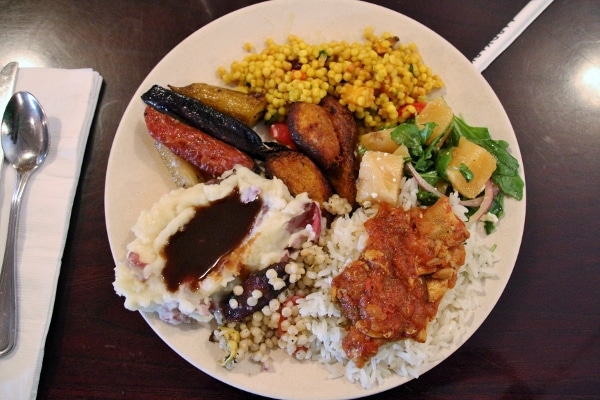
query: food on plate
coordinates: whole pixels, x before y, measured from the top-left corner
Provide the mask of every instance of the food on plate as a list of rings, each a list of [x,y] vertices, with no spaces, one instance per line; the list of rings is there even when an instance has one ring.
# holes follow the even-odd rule
[[[287,120],[290,129],[291,137],[297,148],[303,152],[308,156],[318,165],[325,170],[333,167],[339,163],[340,159],[340,145],[337,134],[326,110],[316,104],[301,102],[296,102],[291,104]]]
[[[496,158],[482,147],[470,141],[464,137],[460,137],[458,144],[450,150],[448,155],[449,161],[446,167],[445,173],[449,181],[454,189],[467,198],[474,198],[481,193],[481,188],[485,187],[485,183],[489,180],[496,169]]]
[[[456,145],[459,138],[463,137],[487,150],[496,160],[496,168],[493,173],[491,179],[501,193],[519,200],[523,199],[524,186],[524,182],[519,173],[519,164],[517,159],[511,155],[508,147],[508,143],[502,140],[495,140],[491,138],[490,133],[487,128],[469,126],[464,119],[455,115],[453,120],[452,129],[452,142]]]
[[[356,151],[358,136],[356,122],[347,108],[341,105],[337,99],[332,96],[328,95],[318,104],[297,102],[292,104],[285,125],[278,122],[273,124],[276,128],[271,130],[274,134],[276,140],[286,146],[299,152],[297,155],[284,155],[276,157],[269,156],[266,164],[267,172],[297,187],[302,186],[308,189],[309,180],[317,181],[317,185],[313,190],[319,193],[317,200],[326,200],[334,193],[354,204],[356,197],[356,181],[358,173],[358,161]],[[316,165],[302,161],[302,157],[309,157]],[[278,160],[278,168],[270,168],[274,160]],[[295,183],[289,182],[289,176],[294,176]],[[306,180],[300,176],[309,171]],[[287,168],[283,168],[282,161],[286,160]],[[298,168],[294,170],[293,160]],[[325,188],[332,187],[333,191]]]
[[[288,124],[285,122],[274,122],[269,125],[269,133],[274,140],[284,146],[292,150],[298,150],[294,142],[293,142]]]
[[[359,191],[357,201],[376,201],[377,197],[391,193],[393,197],[397,189],[393,184],[400,174],[392,172],[394,168],[386,168],[394,159],[388,156],[383,158],[382,153],[403,157],[405,167],[403,172],[415,179],[419,186],[417,197],[420,205],[431,205],[440,198],[456,191],[462,196],[461,204],[470,208],[468,215],[469,223],[474,223],[483,218],[486,230],[489,234],[495,229],[496,223],[503,214],[503,203],[506,196],[520,200],[523,196],[524,182],[519,174],[519,162],[509,153],[507,142],[492,139],[487,128],[470,126],[460,117],[453,114],[451,108],[442,100],[434,99],[423,107],[424,113],[432,103],[434,111],[427,114],[427,122],[418,123],[419,118],[407,121],[395,127],[363,134],[359,139],[359,151],[362,160],[360,166],[358,183]],[[380,177],[383,173],[391,177],[387,184],[380,184],[369,182],[371,177]],[[436,127],[443,127],[434,138]]]
[[[283,261],[271,265],[265,268],[250,272],[246,278],[230,293],[221,299],[221,301],[215,304],[213,313],[218,317],[220,323],[240,322],[252,314],[256,311],[261,309],[280,294],[286,288],[285,281],[288,277],[285,270],[287,262]]]
[[[267,143],[263,142],[259,135],[248,126],[239,120],[210,107],[195,99],[182,95],[158,85],[155,85],[142,95],[142,100],[148,105],[160,112],[167,114],[228,144],[253,157],[263,159],[266,153],[271,150]]]
[[[213,177],[219,176],[237,165],[241,165],[252,169],[255,165],[253,159],[236,148],[214,138],[210,135],[181,122],[166,114],[162,113],[151,107],[147,107],[144,114],[145,123],[151,136],[179,156],[196,166],[203,172]]]
[[[155,146],[163,164],[167,169],[173,180],[176,185],[184,188],[193,186],[205,180],[199,168],[179,156],[167,147],[158,141],[156,141]]]
[[[193,83],[182,87],[177,87],[169,85],[170,89],[178,93],[198,100],[204,104],[217,110],[223,113],[231,116],[250,126],[256,125],[262,118],[265,112],[267,103],[264,95],[256,92],[250,93],[244,93],[239,91],[203,83]]]
[[[384,202],[375,216],[364,223],[369,238],[359,258],[348,264],[332,281],[331,295],[340,305],[343,315],[351,321],[347,335],[343,338],[342,345],[348,357],[360,368],[372,357],[376,355],[381,345],[397,340],[411,338],[423,343],[427,339],[427,324],[435,317],[439,303],[447,290],[455,286],[458,267],[462,266],[465,260],[464,242],[468,239],[469,233],[464,223],[453,212],[447,197],[442,197],[432,206],[426,209],[415,208],[405,211],[401,208],[393,208]]]
[[[280,151],[267,156],[265,163],[265,172],[268,177],[276,177],[282,180],[293,195],[297,195],[301,193],[307,193],[310,198],[321,204],[325,204],[333,194],[331,186],[321,171],[308,156],[296,151]]]
[[[389,153],[377,151],[367,151],[362,157],[360,164],[360,168],[358,178],[355,184],[357,192],[356,201],[360,204],[364,204],[368,202],[380,203],[397,204],[402,184],[404,159],[400,156]]]
[[[372,131],[361,135],[359,139],[359,143],[362,149],[367,150],[374,151],[378,151],[388,153],[395,153],[400,146],[392,139],[391,134],[395,127],[374,131]]]
[[[168,323],[195,322],[210,323],[212,338],[227,353],[220,364],[229,369],[246,357],[270,369],[270,351],[280,349],[296,359],[343,366],[346,377],[369,388],[391,373],[415,377],[423,363],[433,360],[437,351],[459,341],[483,281],[491,272],[494,260],[491,250],[479,244],[478,220],[490,234],[503,213],[503,196],[519,199],[524,195],[518,162],[511,156],[505,142],[492,139],[486,128],[469,126],[442,97],[428,97],[444,84],[423,62],[415,46],[401,44],[398,38],[387,33],[378,38],[367,28],[364,43],[331,42],[312,47],[293,35],[283,47],[268,40],[265,51],[232,64],[231,71],[218,70],[222,79],[248,94],[244,101],[265,96],[267,110],[264,117],[274,142],[264,141],[251,127],[260,111],[249,106],[244,117],[233,117],[227,99],[238,94],[198,83],[169,89],[155,85],[143,95],[147,128],[163,147],[190,161],[199,157],[198,168],[214,180],[193,185],[193,178],[174,181],[183,187],[163,196],[150,210],[142,212],[133,230],[135,238],[128,246],[127,258],[116,267],[115,291],[125,297],[126,308],[156,313]],[[171,175],[178,176],[178,167],[170,167]],[[443,332],[450,325],[457,335]]]
[[[132,230],[136,238],[127,246],[127,258],[117,265],[114,286],[117,293],[124,296],[126,309],[158,313],[161,319],[173,323],[211,320],[215,316],[211,310],[220,309],[220,301],[254,271],[263,270],[281,262],[287,262],[307,242],[317,240],[321,230],[319,207],[304,194],[292,198],[282,181],[266,179],[243,167],[237,167],[214,182],[199,184],[187,189],[179,188],[161,197],[150,210],[142,212]],[[273,286],[281,281],[281,277],[273,277]]]
[[[335,165],[324,172],[337,194],[341,197],[348,200],[352,205],[355,201],[356,197],[356,181],[358,174],[358,165],[357,149],[358,131],[355,120],[349,110],[345,107],[333,96],[327,95],[322,99],[320,104],[327,112],[336,133],[340,148],[340,161]]]
[[[402,43],[398,37],[388,32],[377,37],[369,26],[364,32],[364,42],[333,41],[313,44],[293,35],[289,36],[286,43],[279,44],[270,39],[266,41],[264,51],[254,52],[254,46],[248,45],[249,53],[241,60],[232,62],[229,68],[220,67],[218,73],[225,85],[234,85],[239,91],[264,93],[268,103],[264,118],[268,121],[281,120],[287,115],[291,103],[302,102],[317,104],[328,94],[335,96],[342,105],[346,106],[367,130],[379,129],[388,125],[395,125],[415,116],[418,103],[433,91],[442,87],[444,82],[424,63],[415,43]]]
[[[172,91],[197,100],[219,112],[237,119],[246,125],[253,126],[262,118],[266,108],[266,101],[264,96],[256,93],[248,94],[229,89],[201,83],[193,83],[183,87],[168,86]],[[156,146],[159,156],[171,175],[174,182],[181,187],[189,187],[203,181],[203,176],[197,166],[185,159],[177,155],[168,147],[157,141]],[[199,148],[198,154],[207,150]]]
[[[426,103],[422,110],[415,115],[415,124],[421,128],[424,128],[426,124],[431,123],[435,124],[429,137],[425,143],[429,146],[433,141],[437,141],[437,146],[441,147],[450,133],[451,125],[454,115],[452,110],[445,101],[445,99],[440,96]]]

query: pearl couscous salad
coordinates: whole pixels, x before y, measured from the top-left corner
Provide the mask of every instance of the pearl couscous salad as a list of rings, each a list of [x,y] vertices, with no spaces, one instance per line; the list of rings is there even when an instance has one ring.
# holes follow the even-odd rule
[[[365,42],[348,43],[343,41],[311,44],[296,36],[289,35],[287,43],[280,44],[268,39],[264,50],[255,53],[253,44],[247,43],[245,47],[249,53],[241,60],[233,62],[229,68],[221,67],[217,71],[225,85],[234,85],[239,91],[265,93],[268,103],[265,121],[283,119],[292,102],[308,102],[317,104],[328,94],[332,94],[351,110],[356,118],[368,129],[372,130],[401,123],[415,115],[421,102],[434,90],[443,87],[443,80],[425,64],[415,43],[401,44],[399,37],[384,32],[380,37],[374,34],[372,28],[367,28],[364,33]]]

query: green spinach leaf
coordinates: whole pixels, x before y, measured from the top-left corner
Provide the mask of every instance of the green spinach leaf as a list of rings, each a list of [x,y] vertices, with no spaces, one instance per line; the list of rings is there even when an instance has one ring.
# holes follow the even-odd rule
[[[469,125],[461,118],[455,115],[452,124],[452,136],[451,141],[457,143],[460,136],[462,136],[485,149],[496,158],[497,167],[492,176],[492,180],[501,190],[505,194],[520,201],[523,197],[524,182],[519,174],[519,164],[517,159],[508,152],[508,142],[501,140],[495,140],[491,139],[488,129],[484,127],[473,127]]]

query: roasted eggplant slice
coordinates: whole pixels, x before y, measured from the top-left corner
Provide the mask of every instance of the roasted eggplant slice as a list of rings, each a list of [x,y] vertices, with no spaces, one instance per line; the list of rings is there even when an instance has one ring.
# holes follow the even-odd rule
[[[272,144],[264,143],[258,134],[247,125],[237,119],[216,110],[195,99],[180,94],[155,84],[151,89],[140,96],[144,102],[158,110],[169,115],[226,143],[231,145],[257,159],[262,159],[275,148],[283,147]]]
[[[272,283],[277,280],[287,280],[288,276],[285,271],[286,262],[279,262],[268,267],[262,270],[252,272],[248,276],[240,285],[243,290],[239,294],[231,293],[221,300],[219,307],[222,317],[225,322],[236,322],[242,320],[256,311],[261,309],[286,288],[286,284],[276,289]]]

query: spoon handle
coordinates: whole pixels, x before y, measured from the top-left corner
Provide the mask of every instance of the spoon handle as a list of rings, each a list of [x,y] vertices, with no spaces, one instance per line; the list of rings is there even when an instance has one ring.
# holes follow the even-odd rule
[[[0,276],[0,357],[1,357],[11,352],[15,346],[17,339],[17,317],[18,313],[17,302],[17,293],[16,289],[17,277],[16,267],[17,261],[17,239],[19,220],[21,200],[25,187],[31,173],[31,171],[17,172],[16,186],[12,196],[6,245],[2,269]]]

